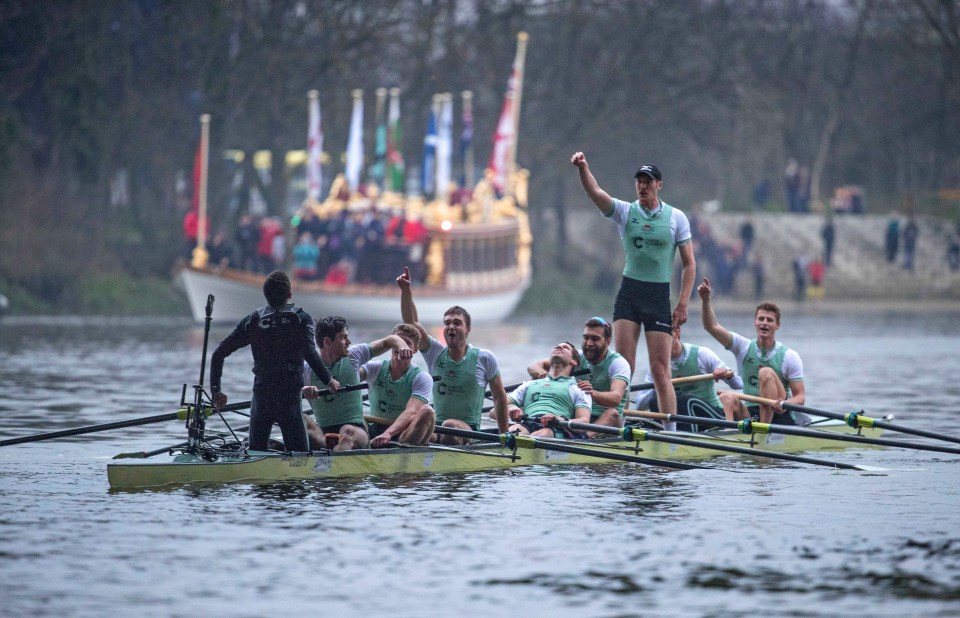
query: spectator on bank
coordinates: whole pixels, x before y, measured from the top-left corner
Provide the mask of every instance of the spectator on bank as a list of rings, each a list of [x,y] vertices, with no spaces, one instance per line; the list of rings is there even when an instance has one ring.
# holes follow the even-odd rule
[[[282,262],[282,253],[279,262],[276,258],[277,254],[275,251],[275,238],[284,236],[280,221],[272,217],[268,217],[261,220],[259,230],[260,234],[257,246],[257,252],[258,270],[263,273],[268,273],[277,269]]]
[[[344,285],[353,281],[356,267],[354,262],[348,258],[342,258],[329,268],[323,282],[332,285]]]
[[[784,193],[788,212],[797,212],[798,205],[799,185],[799,166],[796,159],[789,159],[784,172]]]
[[[218,230],[214,235],[210,242],[208,249],[208,261],[211,266],[225,267],[230,267],[233,254],[233,249],[229,241],[226,233],[222,230]]]
[[[257,269],[257,246],[260,236],[259,227],[249,214],[244,214],[240,219],[234,236],[238,253],[237,260],[237,265],[240,269],[254,271]]]
[[[747,218],[741,226],[739,232],[741,243],[741,264],[746,265],[749,259],[755,237],[755,229],[751,218]]]
[[[811,187],[811,174],[808,166],[800,166],[798,174],[797,212],[806,213],[810,211]]]
[[[821,235],[823,242],[823,266],[828,267],[832,266],[832,258],[835,236],[835,228],[833,220],[833,216],[828,214],[821,230]]]
[[[919,235],[919,228],[913,216],[910,216],[906,225],[904,228],[903,233],[904,259],[903,268],[912,271],[914,267],[914,261],[917,239]]]
[[[899,228],[900,222],[898,214],[895,210],[892,214],[887,224],[885,239],[885,255],[888,263],[895,263],[899,247],[899,240],[900,232]]]
[[[765,281],[765,270],[762,258],[760,252],[755,252],[752,260],[751,271],[753,276],[754,290],[755,301],[760,302],[763,296]]]
[[[415,215],[407,218],[404,224],[404,232],[403,234],[404,242],[409,248],[408,257],[407,257],[410,268],[411,277],[414,282],[423,283],[426,279],[425,253],[427,238],[427,230],[419,215]]]
[[[805,255],[801,254],[794,257],[792,266],[795,280],[794,297],[796,301],[801,302],[805,299],[806,294],[807,276],[807,269],[808,261]]]
[[[952,272],[957,272],[960,268],[960,222],[957,222],[953,233],[950,238],[947,253],[947,261],[949,268]]]
[[[297,278],[308,281],[315,280],[318,276],[318,262],[320,254],[320,249],[310,232],[303,232],[292,250],[294,265],[294,273]]]
[[[824,281],[826,269],[826,265],[821,260],[812,260],[808,265],[807,269],[809,277],[809,286],[806,292],[810,298],[816,300],[822,300],[824,296]]]

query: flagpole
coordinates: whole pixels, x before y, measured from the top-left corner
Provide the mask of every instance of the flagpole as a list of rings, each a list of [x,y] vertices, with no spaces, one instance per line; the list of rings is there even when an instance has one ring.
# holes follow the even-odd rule
[[[203,268],[207,266],[208,258],[208,253],[205,248],[207,223],[207,182],[209,139],[209,132],[210,114],[204,114],[200,116],[201,126],[201,168],[199,192],[197,243],[192,255],[192,265],[196,268]]]
[[[526,32],[520,31],[517,36],[517,48],[514,65],[515,75],[515,85],[512,110],[513,114],[513,138],[510,145],[508,172],[508,179],[516,171],[516,163],[517,145],[519,137],[519,125],[523,85],[523,77],[527,42],[529,37]],[[513,194],[512,183],[508,180],[507,187],[509,193]]]

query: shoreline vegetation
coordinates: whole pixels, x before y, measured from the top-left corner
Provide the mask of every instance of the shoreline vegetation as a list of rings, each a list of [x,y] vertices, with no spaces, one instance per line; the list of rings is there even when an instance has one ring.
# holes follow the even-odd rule
[[[77,283],[76,288],[67,295],[71,300],[70,304],[54,305],[0,280],[0,294],[7,296],[10,305],[7,315],[16,316],[36,315],[41,316],[75,315],[86,316],[140,316],[189,317],[190,311],[184,292],[171,280],[156,278],[141,279],[123,275],[94,275]],[[610,312],[616,289],[598,289],[587,276],[572,276],[556,271],[537,276],[515,312],[518,317],[544,315],[555,312],[558,306],[570,312],[604,315]],[[884,299],[866,298],[844,298],[837,293],[820,300],[809,299],[800,302],[790,298],[769,297],[790,312],[801,310],[833,312],[945,312],[960,311],[960,298],[944,298],[888,297]],[[719,297],[714,299],[714,306],[721,311],[752,311],[757,304],[748,293],[734,297]],[[694,292],[689,305],[689,315],[699,315],[699,301]]]
[[[882,259],[882,235],[887,215],[872,215],[837,217],[838,238],[835,266],[827,272],[824,297],[795,301],[793,294],[793,277],[788,267],[792,255],[803,250],[814,256],[820,249],[820,217],[813,215],[716,213],[708,217],[715,236],[731,242],[745,217],[751,217],[759,230],[755,247],[768,261],[764,298],[790,309],[853,311],[960,311],[960,272],[948,270],[945,259],[946,241],[953,222],[945,218],[923,218],[915,271],[906,271],[896,262],[889,264]],[[173,277],[139,277],[129,274],[92,271],[58,279],[64,282],[56,303],[0,278],[0,293],[9,300],[8,315],[154,316],[187,317],[191,314],[185,295]],[[618,261],[604,261],[590,250],[597,246],[596,230],[589,236],[562,243],[553,243],[547,233],[534,240],[534,279],[515,312],[518,317],[552,314],[559,308],[571,312],[609,315],[620,279]],[[756,305],[751,275],[744,271],[737,276],[733,295],[715,295],[714,302],[720,310],[733,309],[751,312]],[[704,275],[714,278],[707,260],[698,253],[698,280]],[[699,315],[699,300],[694,292],[689,305],[690,314]],[[550,255],[556,245],[566,248],[560,258]],[[620,240],[612,237],[603,247]]]

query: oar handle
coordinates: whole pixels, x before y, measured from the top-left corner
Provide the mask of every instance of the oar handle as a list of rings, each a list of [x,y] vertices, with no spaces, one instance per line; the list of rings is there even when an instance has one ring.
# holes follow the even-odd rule
[[[642,418],[646,418],[658,420],[664,420],[669,421],[671,415],[666,413],[647,411],[628,409],[624,409],[624,417]]]
[[[671,378],[671,383],[675,386],[704,381],[715,380],[713,373],[707,373],[690,376]],[[648,382],[632,385],[629,390],[633,392],[644,390],[650,390],[655,388],[655,384],[652,382]],[[728,370],[728,377],[732,377],[733,373],[733,370]]]
[[[383,426],[390,426],[394,423],[395,419],[389,419],[381,417],[368,415],[364,415],[363,417],[366,422],[371,424],[375,424]]]
[[[751,395],[743,393],[733,392],[736,397],[744,401],[766,405],[777,405],[777,400]]]
[[[143,418],[121,421],[45,433],[8,439],[0,441],[0,446],[5,446],[33,442],[97,432],[167,421],[178,419],[178,413],[172,413]]]
[[[327,389],[320,390],[318,394],[319,397],[331,395],[335,395],[346,392],[367,389],[369,384],[365,382],[358,383],[360,384],[346,386],[339,389],[334,393]],[[249,400],[223,406],[219,408],[219,412],[231,412],[240,410],[250,408],[253,403]],[[204,406],[206,410],[209,406]]]

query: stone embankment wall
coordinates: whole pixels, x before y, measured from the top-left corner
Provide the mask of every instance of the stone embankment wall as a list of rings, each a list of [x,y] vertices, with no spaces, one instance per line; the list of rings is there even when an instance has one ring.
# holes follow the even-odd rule
[[[835,237],[832,266],[827,269],[824,284],[826,299],[843,301],[896,300],[903,301],[960,300],[960,272],[949,271],[946,255],[953,224],[945,219],[917,218],[919,230],[913,270],[904,270],[902,238],[896,261],[888,264],[885,257],[884,240],[889,217],[884,215],[839,215],[834,217]],[[701,217],[708,223],[714,238],[722,242],[738,242],[740,226],[750,217],[755,230],[754,250],[759,252],[765,267],[765,296],[786,299],[792,298],[794,288],[793,259],[802,253],[809,259],[822,259],[823,243],[821,235],[824,219],[823,215],[759,214],[750,215],[718,213]],[[753,285],[750,273],[742,272],[737,276],[736,297],[752,297]],[[901,217],[901,232],[907,220]],[[709,270],[705,263],[701,270]]]
[[[888,263],[885,258],[884,241],[889,215],[838,215],[834,217],[835,237],[832,267],[827,269],[824,284],[826,302],[852,302],[860,304],[888,301],[899,303],[924,303],[960,306],[960,272],[949,271],[946,256],[954,222],[944,219],[919,217],[917,221],[920,229],[912,272],[904,269],[902,239],[896,262]],[[752,220],[755,232],[754,250],[762,257],[765,273],[764,298],[780,302],[790,302],[794,297],[793,259],[802,253],[809,259],[822,258],[823,244],[821,235],[824,219],[823,215],[774,213],[721,213],[699,215],[716,241],[722,244],[739,243],[741,226],[748,217]],[[623,265],[623,251],[613,225],[599,217],[594,209],[585,207],[570,214],[567,226],[570,240],[595,261],[599,270],[619,273]],[[747,268],[737,274],[733,293],[725,297],[716,297],[718,302],[754,302],[753,276]],[[698,278],[715,275],[704,256],[698,255]],[[906,217],[900,217],[901,233],[906,221]],[[694,297],[691,307],[699,304]]]

